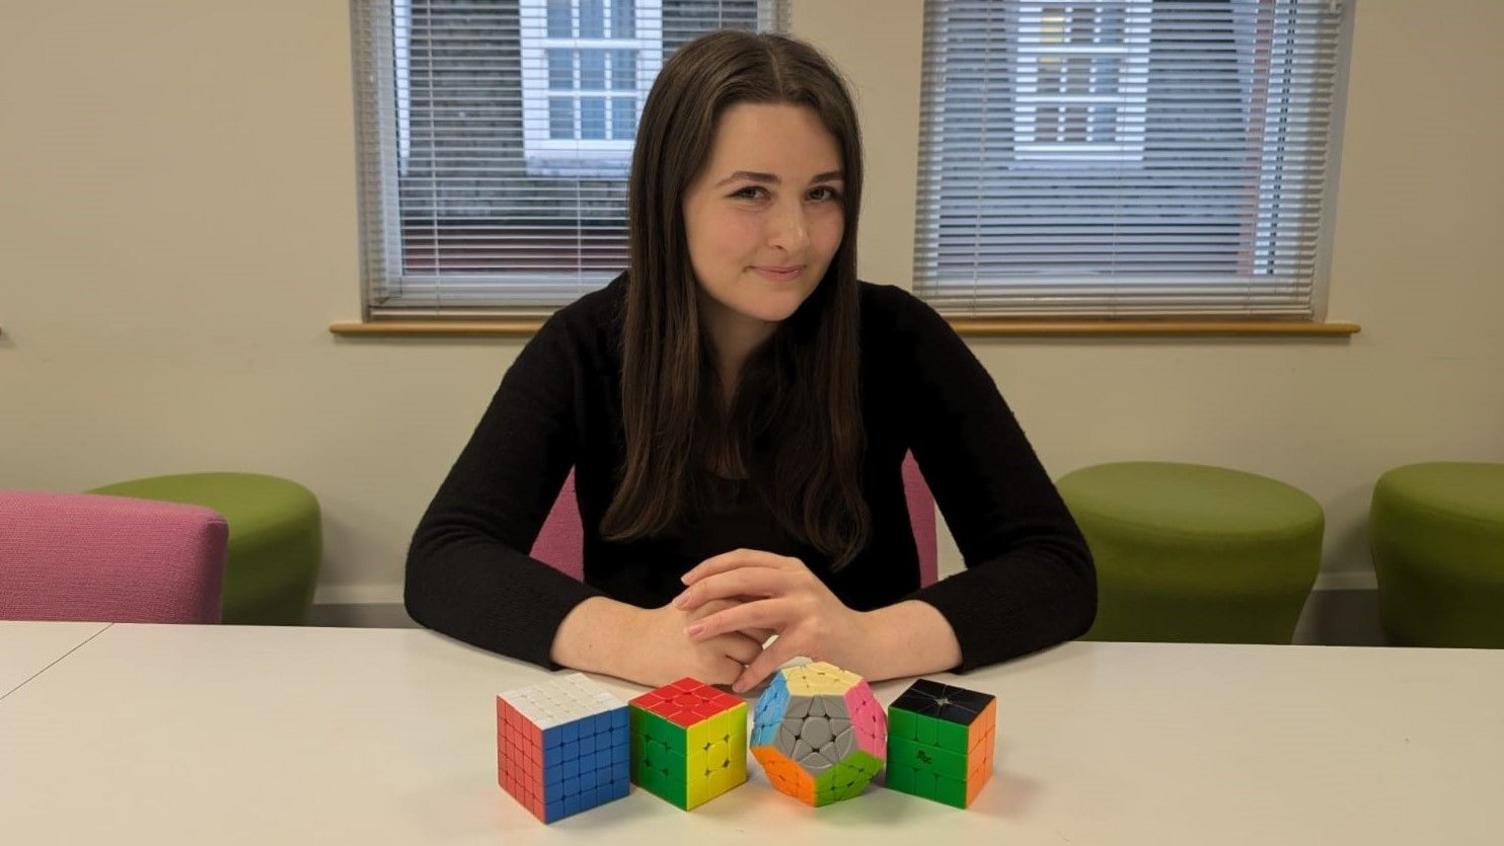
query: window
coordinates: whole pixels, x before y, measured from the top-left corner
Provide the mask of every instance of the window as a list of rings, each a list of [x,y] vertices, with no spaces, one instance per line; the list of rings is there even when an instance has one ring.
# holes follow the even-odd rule
[[[523,0],[521,36],[524,102],[524,143],[530,175],[585,175],[624,179],[629,167],[636,122],[646,91],[639,78],[654,79],[661,65],[661,3],[656,0]]]
[[[1319,307],[1334,146],[1344,12],[1335,0],[932,0],[927,4],[915,275],[916,292],[947,313],[1083,317],[1216,315],[1313,318]]]
[[[1120,5],[1098,4],[1046,3],[1022,5],[1019,16],[1017,106],[1019,128],[1017,150],[1019,160],[1070,162],[1141,160],[1143,149],[1142,125],[1147,99],[1146,81],[1150,3],[1146,0],[1128,0]]]
[[[774,0],[353,0],[359,140],[364,281],[367,317],[545,313],[608,281],[627,265],[624,194],[639,111],[663,61],[687,41],[718,28],[785,29],[787,8]]]

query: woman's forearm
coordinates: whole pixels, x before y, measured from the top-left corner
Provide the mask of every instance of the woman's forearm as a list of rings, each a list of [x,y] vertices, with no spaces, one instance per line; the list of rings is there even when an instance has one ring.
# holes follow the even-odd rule
[[[959,665],[962,659],[960,645],[949,622],[932,604],[918,600],[909,600],[865,613],[873,655],[866,674],[869,682],[949,671]]]
[[[623,644],[629,636],[633,606],[602,596],[585,599],[568,613],[557,629],[551,649],[551,659],[560,665],[585,672],[618,676],[622,675]]]

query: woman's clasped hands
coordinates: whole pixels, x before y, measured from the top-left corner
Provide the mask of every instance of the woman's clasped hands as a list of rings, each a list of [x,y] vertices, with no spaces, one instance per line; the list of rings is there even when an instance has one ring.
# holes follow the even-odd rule
[[[728,675],[730,661],[745,665],[731,682],[733,690],[741,693],[757,685],[790,659],[800,656],[832,663],[862,675],[871,657],[870,615],[847,608],[800,559],[752,549],[739,549],[706,559],[681,577],[687,588],[662,610],[675,609],[685,615],[682,636],[692,645],[718,644],[726,662],[721,669]],[[778,636],[769,644],[763,645],[772,634]]]

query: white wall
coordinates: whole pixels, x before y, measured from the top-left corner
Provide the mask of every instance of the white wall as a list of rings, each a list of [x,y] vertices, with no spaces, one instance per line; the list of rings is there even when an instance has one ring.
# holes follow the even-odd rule
[[[334,0],[264,0],[255,4],[182,0],[126,4],[93,2],[4,4],[0,22],[0,486],[72,490],[158,473],[232,469],[282,474],[312,487],[326,510],[327,556],[321,591],[324,601],[395,600],[410,531],[520,345],[516,340],[340,340],[327,325],[359,316],[357,220],[348,4]],[[974,340],[973,347],[994,375],[1054,476],[1096,461],[1173,458],[1267,473],[1308,490],[1328,515],[1325,585],[1364,584],[1369,569],[1364,519],[1374,478],[1391,465],[1430,459],[1504,460],[1504,274],[1504,163],[1499,155],[1504,119],[1494,102],[1504,71],[1504,5],[1490,0],[1361,0],[1357,12],[1328,314],[1364,326],[1352,340]],[[908,0],[803,0],[795,5],[795,29],[831,54],[856,84],[868,147],[868,190],[860,248],[865,279],[910,284],[922,7]]]

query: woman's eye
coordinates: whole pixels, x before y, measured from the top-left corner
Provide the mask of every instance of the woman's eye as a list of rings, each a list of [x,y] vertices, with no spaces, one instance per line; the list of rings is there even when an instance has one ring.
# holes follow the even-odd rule
[[[834,200],[839,198],[839,192],[832,188],[825,186],[820,186],[811,191],[812,198],[826,200]],[[824,192],[823,196],[815,197],[819,193]]]
[[[757,198],[758,192],[765,190],[757,186],[749,186],[735,192],[732,196],[737,197],[751,199]]]

